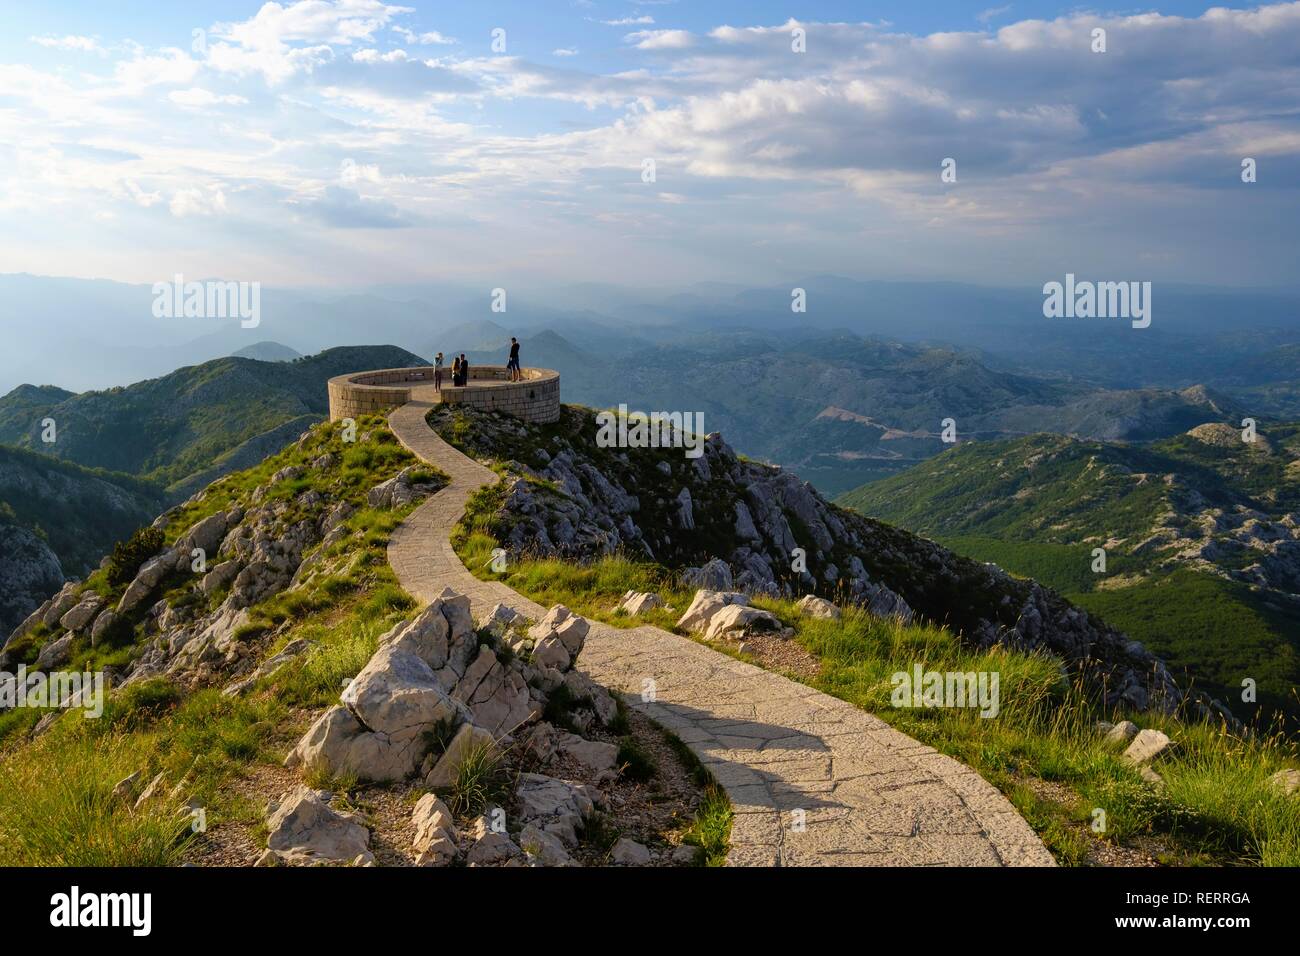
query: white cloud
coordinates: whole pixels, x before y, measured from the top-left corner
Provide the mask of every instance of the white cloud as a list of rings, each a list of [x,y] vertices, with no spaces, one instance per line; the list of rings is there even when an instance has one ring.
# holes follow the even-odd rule
[[[664,29],[658,30],[636,31],[625,36],[625,42],[632,43],[639,49],[648,50],[669,50],[684,49],[693,45],[695,37],[689,31],[683,30]]]
[[[289,41],[348,45],[354,42],[372,40],[375,32],[389,23],[394,16],[410,12],[411,8],[387,5],[377,0],[301,0],[286,6],[273,2],[265,3],[251,19],[245,21],[219,24],[213,32],[243,46],[255,49],[271,48]]]
[[[270,83],[279,84],[299,73],[307,73],[334,58],[333,47],[373,41],[375,33],[389,24],[394,17],[410,12],[411,8],[387,5],[376,0],[301,0],[286,6],[273,2],[266,3],[248,20],[215,24],[212,28],[207,60],[216,70],[243,75],[260,72]]]
[[[179,189],[174,193],[169,205],[169,210],[174,217],[181,218],[194,215],[207,216],[226,211],[226,198],[221,188],[210,188],[206,190],[195,187]]]
[[[343,160],[340,166],[339,181],[341,185],[354,186],[360,182],[366,182],[378,184],[383,182],[383,177],[377,164],[358,165],[351,157]]]
[[[151,86],[160,85],[179,85],[191,83],[200,69],[200,63],[181,50],[174,48],[166,48],[157,55],[145,55],[137,53],[132,59],[120,61],[115,66],[114,77],[118,85],[117,93],[124,95],[134,95]]]
[[[29,41],[44,47],[68,51],[89,52],[103,54],[107,52],[94,38],[74,35],[68,35],[61,37],[46,36],[42,37],[30,37]]]
[[[206,89],[195,87],[189,89],[171,91],[167,97],[173,102],[186,107],[198,108],[216,105],[243,105],[248,103],[247,98],[233,94],[215,94]]]
[[[213,30],[206,56],[113,44],[107,72],[0,64],[0,157],[7,171],[0,212],[49,208],[82,211],[88,236],[97,213],[115,214],[120,230],[203,215],[214,237],[228,222],[240,252],[283,262],[296,238],[325,242],[333,230],[415,229],[454,222],[463,226],[457,256],[563,256],[536,210],[566,209],[593,231],[583,241],[615,246],[622,235],[669,234],[707,207],[709,241],[791,248],[776,225],[794,205],[807,211],[809,255],[832,223],[848,221],[894,243],[935,235],[1019,236],[1000,261],[1039,254],[1106,222],[1125,222],[1126,242],[1136,244],[1168,225],[1174,206],[1237,222],[1259,195],[1280,215],[1297,212],[1289,177],[1300,156],[1300,122],[1294,110],[1300,3],[1208,12],[1200,17],[1076,15],[930,35],[907,35],[877,24],[806,24],[815,55],[791,55],[789,25],[633,32],[609,72],[595,72],[580,58],[466,56],[456,49],[418,50],[401,8],[376,2],[265,4],[250,19]],[[1261,188],[1246,191],[1234,176],[1242,154],[1261,157]],[[641,158],[657,158],[661,192],[638,189]],[[1108,26],[1112,56],[1091,54],[1088,41],[1093,24]],[[958,183],[941,188],[938,161],[958,159]],[[509,209],[510,241],[485,240]],[[340,251],[339,270],[354,276],[364,265]]]
[[[604,25],[611,26],[654,25],[654,17],[646,15],[635,17],[626,17],[618,19],[606,20],[599,21]]]
[[[419,45],[455,45],[458,41],[437,31],[431,31],[418,34],[408,28],[397,26],[392,30],[405,38],[407,43]]]
[[[576,56],[579,51],[573,48],[557,48],[552,51],[552,55],[559,57],[569,57]]]
[[[403,49],[395,49],[381,54],[376,48],[367,48],[353,53],[352,60],[356,62],[369,63],[383,62],[389,63],[409,61],[410,57]]]

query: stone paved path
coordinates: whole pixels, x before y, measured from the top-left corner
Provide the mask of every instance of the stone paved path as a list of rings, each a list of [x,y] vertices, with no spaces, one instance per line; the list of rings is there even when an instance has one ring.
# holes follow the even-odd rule
[[[729,865],[1055,865],[1049,852],[1007,800],[973,770],[903,734],[852,705],[774,673],[743,663],[688,639],[649,625],[622,630],[594,621],[577,666],[683,739],[728,792],[735,811]],[[450,484],[414,511],[392,536],[388,559],[405,590],[427,603],[447,587],[470,596],[476,616],[501,602],[537,620],[546,610],[502,584],[478,580],[461,563],[449,544],[449,533],[462,516],[468,495],[499,476],[446,444],[424,422],[431,404],[416,388],[409,403],[393,411],[388,422],[399,439],[415,455],[450,475]],[[641,700],[653,681],[654,703]]]

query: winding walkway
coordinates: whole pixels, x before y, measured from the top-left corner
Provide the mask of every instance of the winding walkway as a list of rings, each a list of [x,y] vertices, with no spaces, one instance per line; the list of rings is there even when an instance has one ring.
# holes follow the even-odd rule
[[[744,866],[861,865],[1054,865],[1051,855],[1008,801],[973,770],[901,733],[851,704],[650,625],[622,630],[593,620],[578,666],[599,683],[623,692],[627,702],[684,740],[727,792],[735,810],[728,864]],[[471,493],[499,476],[447,444],[429,428],[424,418],[433,405],[416,388],[409,402],[393,411],[388,421],[403,446],[450,476],[450,484],[415,510],[393,534],[387,557],[405,590],[429,603],[447,586],[470,597],[476,617],[500,602],[535,620],[546,610],[498,582],[477,580],[462,564],[448,541]],[[653,685],[655,702],[642,702],[642,691]]]

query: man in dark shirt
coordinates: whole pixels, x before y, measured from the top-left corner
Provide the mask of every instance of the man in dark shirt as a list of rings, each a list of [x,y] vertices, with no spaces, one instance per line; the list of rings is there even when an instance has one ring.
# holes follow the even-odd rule
[[[469,364],[464,353],[462,353],[460,357],[461,363],[461,385],[464,386],[468,384],[469,374]]]
[[[521,374],[519,360],[519,344],[516,338],[512,337],[508,364],[507,369],[510,374],[510,381],[518,381],[522,378]]]

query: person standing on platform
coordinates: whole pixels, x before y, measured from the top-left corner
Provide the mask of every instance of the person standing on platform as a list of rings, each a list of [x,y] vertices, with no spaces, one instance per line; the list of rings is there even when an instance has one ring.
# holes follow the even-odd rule
[[[510,381],[515,382],[520,381],[522,377],[519,360],[519,343],[515,337],[511,337],[511,344],[507,369],[509,373]]]

